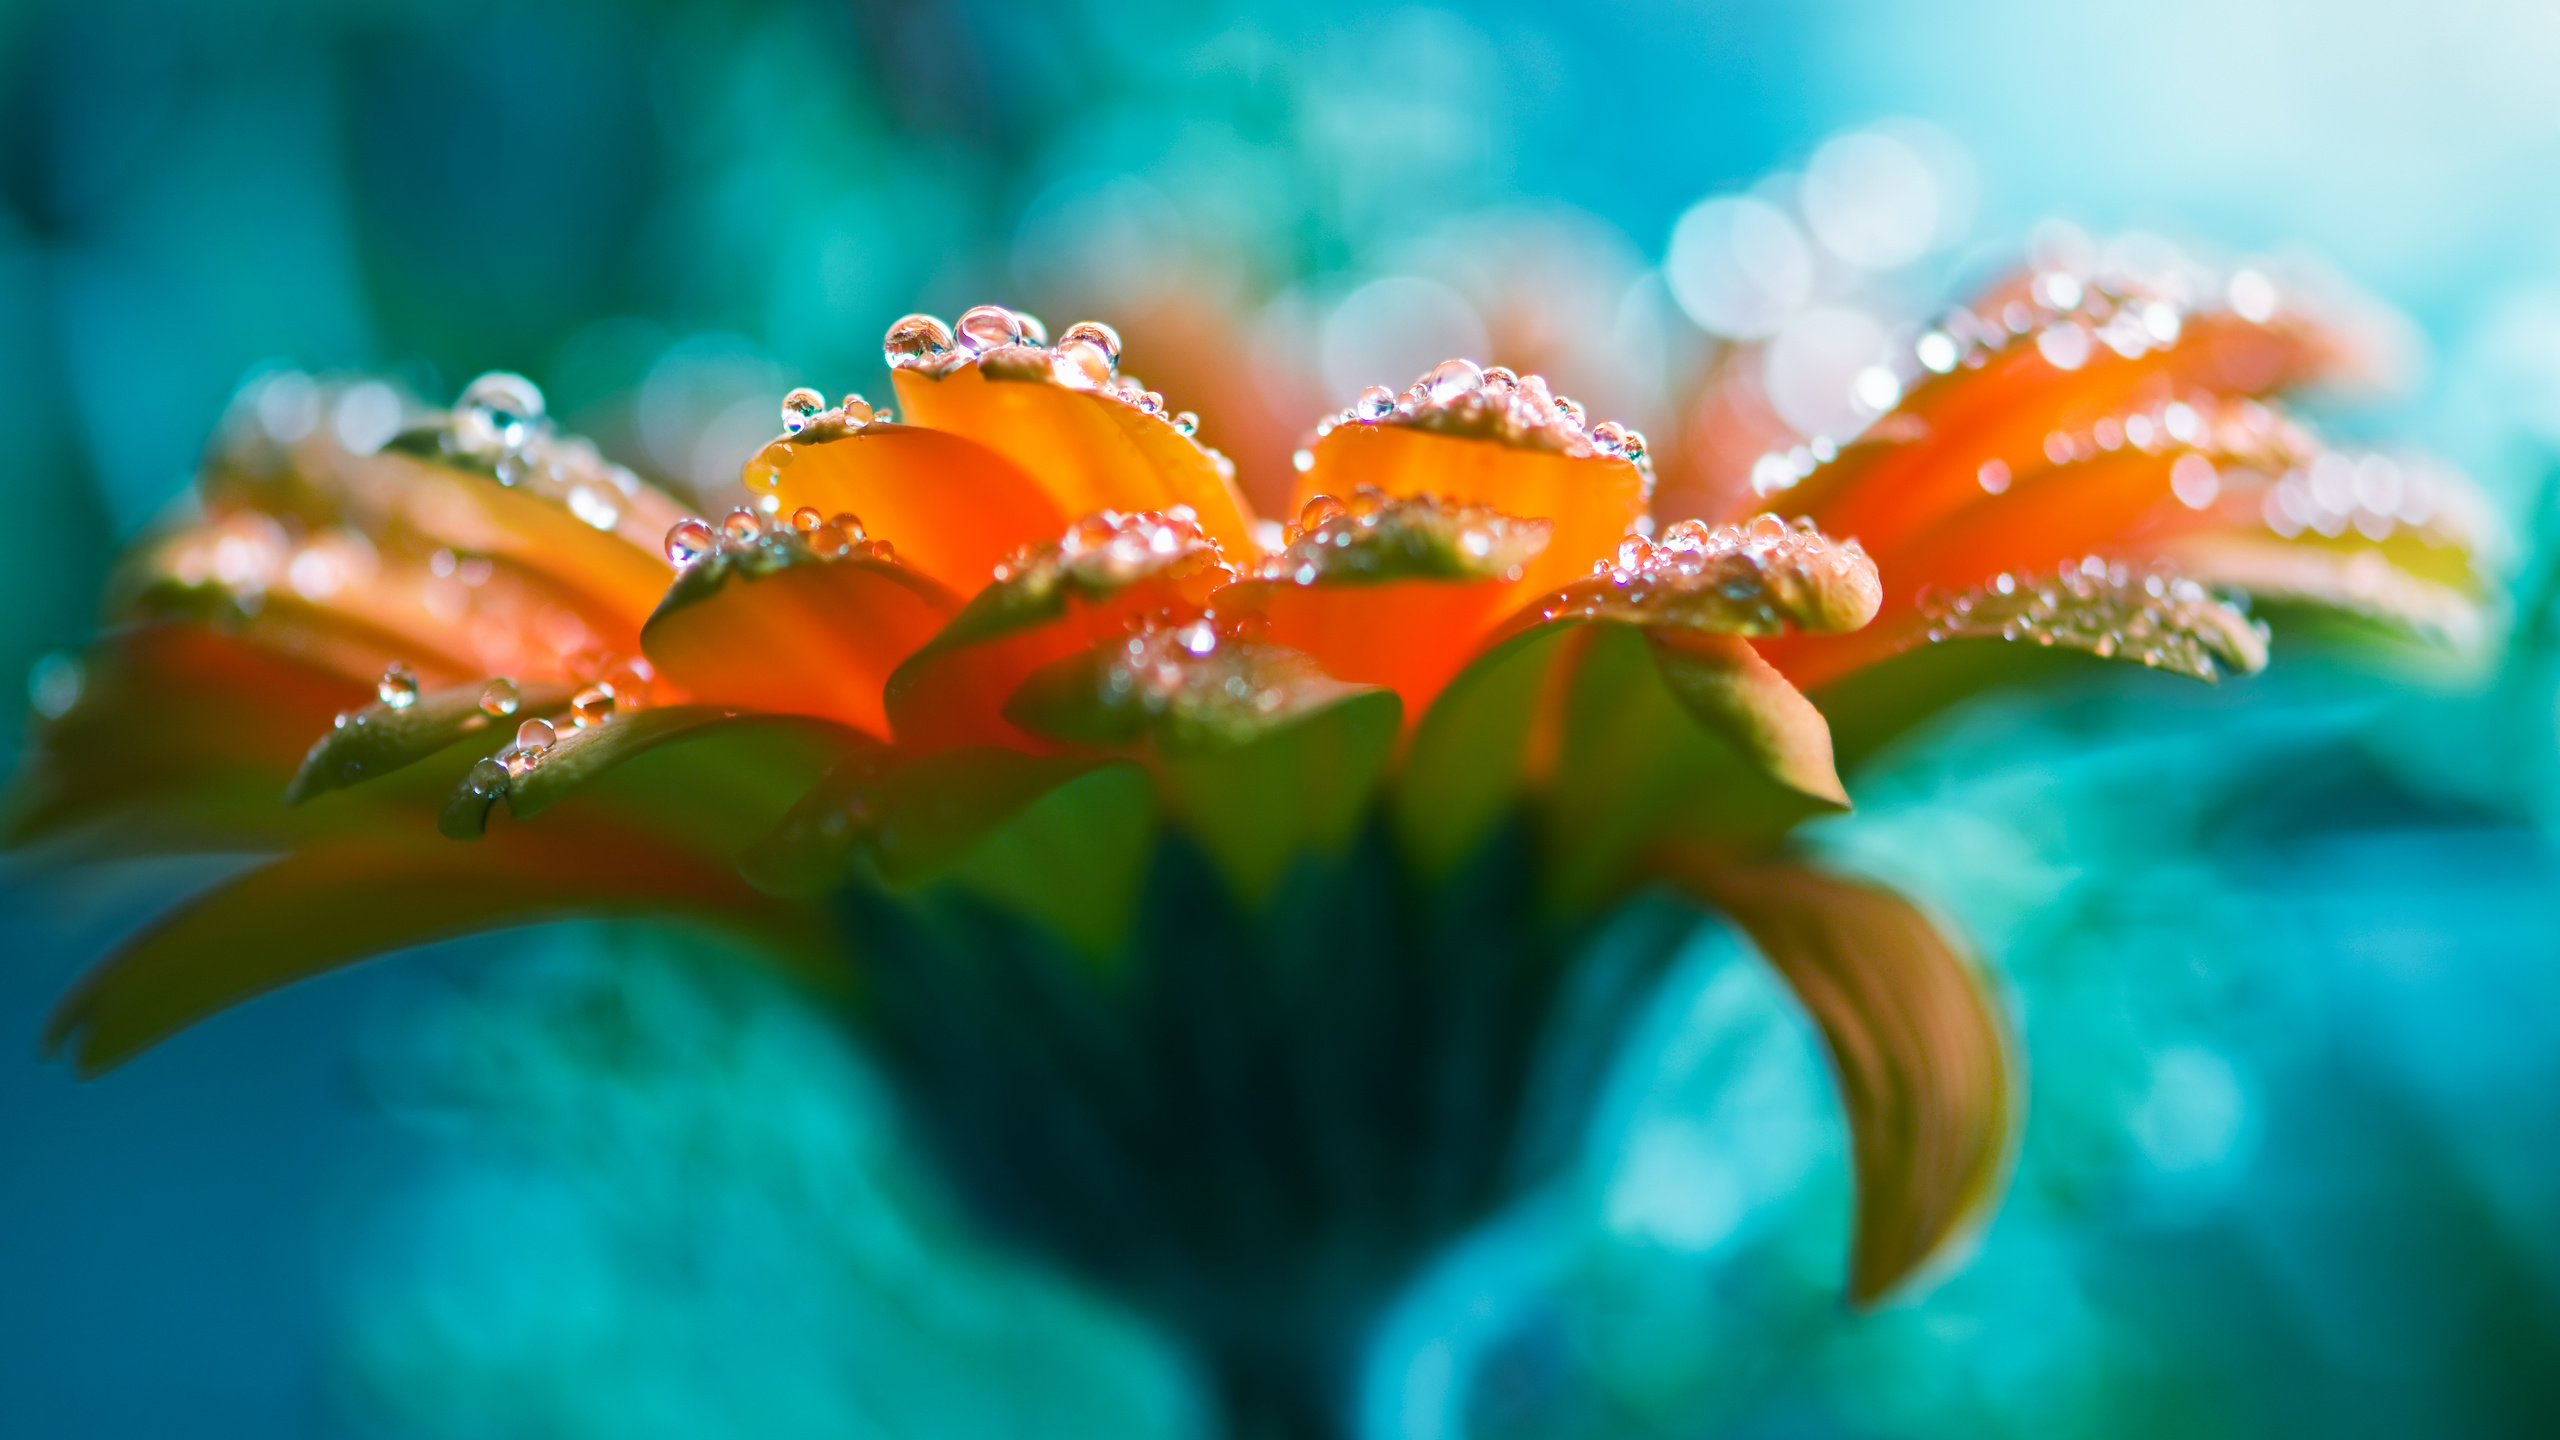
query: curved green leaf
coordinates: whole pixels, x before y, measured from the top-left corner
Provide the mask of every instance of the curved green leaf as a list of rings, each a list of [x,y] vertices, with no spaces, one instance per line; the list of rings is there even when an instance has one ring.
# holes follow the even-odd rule
[[[1979,974],[1910,901],[1888,890],[1784,863],[1733,869],[1695,848],[1671,848],[1653,857],[1661,873],[1734,919],[1783,977],[1819,1026],[1833,1060],[1852,1133],[1858,1197],[1849,1290],[1856,1303],[1873,1304],[1958,1245],[1994,1208],[2004,1184],[2024,1090],[1996,1004]]]
[[[704,751],[651,786],[628,784],[609,797],[625,809],[644,808],[674,813],[682,824],[735,827],[734,815],[764,813],[751,833],[761,833],[831,760],[862,741],[853,732],[812,717],[735,713],[706,705],[649,707],[621,713],[602,723],[564,731],[535,761],[504,777],[482,767],[452,790],[438,824],[449,838],[475,839],[486,833],[490,811],[503,799],[515,820],[527,821],[604,780],[630,761],[671,742],[684,741],[689,749],[726,734],[735,742],[724,750]]]

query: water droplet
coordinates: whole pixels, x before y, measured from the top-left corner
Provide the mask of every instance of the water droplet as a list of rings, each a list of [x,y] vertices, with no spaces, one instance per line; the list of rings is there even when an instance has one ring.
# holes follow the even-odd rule
[[[937,318],[923,314],[910,314],[893,323],[884,336],[884,360],[893,369],[931,368],[952,354],[954,346],[952,331]]]
[[[824,523],[824,516],[815,508],[803,506],[795,510],[790,517],[791,528],[797,533],[803,536],[810,535]]]
[[[511,679],[496,676],[487,682],[480,697],[480,709],[490,718],[502,718],[514,715],[520,707],[521,697],[519,689]]]
[[[849,393],[844,398],[840,407],[847,426],[853,428],[861,428],[875,422],[875,413],[872,406],[858,393]]]
[[[1746,533],[1749,539],[1765,543],[1784,539],[1789,531],[1786,522],[1776,514],[1764,512],[1753,517],[1747,524]]]
[[[833,528],[841,533],[848,542],[858,542],[867,538],[867,533],[862,523],[857,516],[850,512],[839,512],[831,517],[828,523]]]
[[[680,568],[689,567],[712,554],[717,549],[718,537],[708,524],[698,518],[687,518],[678,522],[669,529],[664,541],[664,551],[669,561]]]
[[[1122,354],[1122,341],[1114,328],[1101,322],[1083,321],[1070,326],[1060,337],[1056,348],[1062,352],[1074,347],[1090,347],[1097,351],[1105,372],[1116,372]]]
[[[792,389],[783,396],[780,405],[780,421],[786,433],[797,434],[804,430],[813,419],[827,408],[825,397],[816,389],[804,386]]]
[[[595,486],[581,485],[570,490],[566,503],[571,512],[582,521],[599,530],[613,530],[618,524],[621,515],[618,506]]]
[[[964,312],[954,326],[960,347],[973,357],[995,349],[1026,343],[1029,338],[1029,330],[1021,316],[1002,306],[981,305]]]
[[[610,685],[599,684],[580,691],[572,701],[572,719],[576,727],[582,729],[602,724],[612,719],[616,711],[618,695]]]
[[[760,517],[752,510],[740,508],[731,511],[722,521],[721,530],[727,539],[741,545],[751,544],[758,540],[764,531]]]
[[[1351,510],[1344,502],[1330,495],[1318,494],[1307,500],[1298,517],[1297,524],[1302,532],[1310,532],[1318,529],[1329,521],[1349,515]]]
[[[1384,386],[1373,385],[1363,390],[1352,407],[1354,415],[1358,420],[1374,422],[1395,414],[1397,396]]]
[[[466,387],[456,405],[453,417],[457,442],[465,453],[486,455],[494,451],[512,451],[522,446],[545,416],[545,401],[539,389],[521,375],[493,371],[480,376]]]
[[[1479,389],[1483,384],[1484,372],[1471,361],[1461,358],[1453,358],[1442,362],[1425,374],[1418,383],[1424,400],[1429,404],[1446,405]]]
[[[507,766],[495,758],[483,758],[472,767],[467,778],[468,788],[474,796],[484,799],[493,799],[506,794],[510,787],[511,773]]]
[[[1179,433],[1187,437],[1196,435],[1199,424],[1199,416],[1194,412],[1185,411],[1174,415],[1172,422],[1173,428]]]
[[[516,733],[515,746],[518,751],[530,758],[537,759],[556,743],[557,731],[550,721],[538,717],[524,720]]]
[[[415,703],[420,689],[418,677],[403,663],[395,661],[386,667],[377,683],[377,696],[381,703],[393,709],[405,709]]]

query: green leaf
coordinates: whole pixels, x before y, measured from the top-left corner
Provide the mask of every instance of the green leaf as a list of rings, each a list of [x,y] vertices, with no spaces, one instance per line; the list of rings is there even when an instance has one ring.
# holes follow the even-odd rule
[[[1005,704],[1004,716],[1034,734],[1064,743],[1100,749],[1126,749],[1147,745],[1168,756],[1215,753],[1248,744],[1354,695],[1377,689],[1333,679],[1302,652],[1274,644],[1212,637],[1202,621],[1195,627],[1104,641],[1041,668],[1027,677]],[[1207,646],[1195,652],[1187,640]]]
[[[1734,869],[1698,849],[1673,849],[1655,857],[1664,874],[1734,919],[1783,977],[1820,1027],[1833,1060],[1852,1133],[1858,1195],[1849,1288],[1853,1302],[1872,1305],[1956,1246],[1994,1209],[2004,1184],[2023,1101],[2022,1084],[1996,1004],[1979,974],[1909,900],[1882,888],[1783,863]]]
[[[286,804],[299,804],[327,791],[355,786],[408,766],[493,726],[481,703],[486,684],[481,682],[421,695],[402,708],[378,702],[338,716],[338,723],[314,743],[286,790]],[[572,693],[567,686],[524,686],[516,714],[503,718],[506,732],[520,721],[565,707]]]

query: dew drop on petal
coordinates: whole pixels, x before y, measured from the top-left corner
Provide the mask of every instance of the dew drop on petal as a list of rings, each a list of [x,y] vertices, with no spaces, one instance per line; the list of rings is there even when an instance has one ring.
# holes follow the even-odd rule
[[[1420,385],[1425,402],[1433,404],[1447,404],[1480,388],[1484,379],[1484,372],[1472,362],[1462,358],[1453,358],[1440,363],[1423,376]]]
[[[810,535],[824,523],[824,517],[816,508],[803,506],[795,510],[789,518],[789,522],[793,531],[803,536]]]
[[[525,720],[518,728],[515,744],[518,751],[532,758],[538,758],[556,743],[557,731],[550,721],[538,717]]]
[[[614,717],[617,704],[617,694],[610,685],[599,684],[580,691],[574,698],[572,704],[572,719],[576,727],[582,729],[602,724]]]
[[[483,690],[479,702],[482,712],[492,718],[503,718],[514,715],[520,707],[521,698],[519,689],[513,681],[505,677],[496,677],[488,681]]]
[[[1355,418],[1372,422],[1382,420],[1392,415],[1396,407],[1396,394],[1385,387],[1372,385],[1363,390],[1352,407]]]
[[[1172,420],[1173,428],[1179,433],[1187,437],[1197,434],[1200,419],[1195,412],[1185,411],[1176,414]]]
[[[1056,348],[1062,352],[1077,347],[1089,347],[1097,354],[1106,375],[1117,371],[1122,351],[1122,342],[1115,329],[1101,322],[1085,321],[1072,325],[1060,336]]]
[[[459,441],[468,453],[485,453],[492,450],[511,451],[520,448],[545,416],[545,401],[539,389],[525,377],[507,372],[492,372],[480,376],[466,387],[456,405],[453,417]]]
[[[667,559],[679,568],[689,567],[713,553],[717,549],[718,537],[707,523],[697,518],[686,518],[672,526],[665,537],[664,548]]]
[[[723,519],[721,529],[726,538],[739,544],[751,544],[761,537],[764,527],[759,516],[752,510],[740,508],[733,510]]]
[[[506,794],[510,787],[511,772],[505,764],[495,758],[483,758],[472,767],[467,778],[468,788],[474,796],[484,799],[493,799]]]
[[[1002,306],[981,305],[964,312],[954,326],[959,345],[968,355],[979,355],[991,350],[1024,343],[1030,338],[1022,317]]]
[[[839,512],[830,518],[829,525],[842,534],[847,541],[861,541],[867,538],[867,533],[860,519],[851,512]]]
[[[846,394],[841,404],[841,410],[846,424],[853,428],[860,428],[874,422],[875,416],[874,408],[858,392]]]
[[[893,369],[921,368],[936,364],[952,353],[954,346],[952,331],[937,318],[923,314],[910,314],[893,323],[885,334],[883,345],[885,362]]]
[[[780,421],[786,433],[796,434],[804,430],[813,419],[827,408],[825,397],[816,389],[804,386],[792,389],[783,396],[780,405]]]
[[[381,703],[393,709],[405,709],[415,703],[420,689],[418,677],[403,663],[394,661],[386,668],[377,682],[376,693]]]
[[[1342,501],[1330,495],[1318,494],[1308,500],[1299,514],[1297,523],[1302,532],[1315,530],[1330,521],[1350,514],[1349,507]]]

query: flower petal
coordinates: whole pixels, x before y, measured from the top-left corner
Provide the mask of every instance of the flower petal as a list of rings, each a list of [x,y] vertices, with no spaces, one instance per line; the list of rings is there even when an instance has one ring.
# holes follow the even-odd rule
[[[1874,1304],[1952,1247],[1997,1204],[2024,1098],[1997,1009],[1982,980],[1926,916],[1892,891],[1787,864],[1730,869],[1709,853],[1671,848],[1654,857],[1662,873],[1735,919],[1820,1025],[1833,1060],[1853,1135],[1858,1204],[1848,1292],[1857,1304]]]
[[[896,561],[860,552],[821,556],[788,535],[768,538],[740,554],[725,552],[699,562],[677,582],[643,630],[642,647],[663,676],[705,704],[816,716],[884,739],[890,731],[882,691],[891,672],[925,645],[959,608],[948,590]]]
[[[2011,577],[1932,605],[1927,612],[1848,637],[1795,637],[1763,645],[1772,662],[1809,691],[1831,721],[1839,763],[1852,767],[1939,710],[1988,689],[2058,678],[2100,662],[2144,665],[2212,683],[2222,671],[2252,673],[2267,660],[2265,627],[2193,581],[2161,569],[2138,572],[2092,560],[2045,576]]]
[[[296,804],[328,791],[354,786],[406,767],[489,727],[493,716],[482,704],[489,688],[485,682],[420,694],[399,708],[380,702],[338,715],[337,722],[314,743],[286,789],[285,803]],[[523,686],[509,702],[527,718],[566,706],[572,695],[567,686]],[[495,717],[513,723],[513,710]]]
[[[1742,857],[1762,853],[1808,815],[1840,809],[1836,782],[1825,795],[1805,754],[1819,749],[1806,716],[1761,676],[1733,664],[1720,674],[1706,668],[1700,656],[1656,647],[1636,626],[1593,625],[1563,697],[1554,767],[1542,797],[1555,899],[1571,909],[1603,903],[1633,883],[1641,856],[1657,844],[1680,839]],[[1681,689],[1708,704],[1707,721],[1691,708]],[[1669,669],[1698,665],[1676,688]],[[1754,737],[1748,750],[1725,738],[1728,731]],[[1709,698],[1720,684],[1738,693]]]
[[[941,633],[889,678],[886,710],[900,744],[911,751],[974,744],[1040,749],[1046,744],[1007,716],[1004,708],[1031,673],[1147,623],[1180,624],[1203,613],[1212,595],[1234,578],[1211,541],[1192,521],[1142,514],[1085,517],[1061,541],[1014,555]]]
[[[284,857],[217,888],[158,920],[84,977],[56,1010],[45,1039],[49,1051],[76,1044],[76,1064],[88,1076],[114,1067],[196,1021],[263,992],[378,954],[461,935],[576,915],[643,913],[691,919],[742,933],[770,950],[821,965],[837,944],[823,915],[761,896],[720,868],[613,825],[534,836],[525,831],[473,848],[352,840]]]
[[[784,515],[806,506],[823,515],[854,514],[872,538],[890,541],[905,562],[964,597],[977,593],[1003,558],[1019,547],[1055,538],[1078,513],[1061,505],[1059,497],[998,451],[952,431],[877,422],[860,428],[816,428],[770,442],[743,470],[748,490],[775,496]]]
[[[271,651],[232,633],[193,623],[157,620],[112,632],[80,657],[81,690],[70,710],[31,729],[27,752],[11,788],[4,840],[10,848],[42,844],[127,854],[263,848],[278,845],[321,822],[277,803],[309,735],[329,728],[332,716],[363,700],[366,690],[329,669]]]
[[[573,729],[564,717],[552,741],[532,753],[511,742],[449,789],[438,825],[448,838],[474,840],[486,833],[488,817],[502,800],[515,821],[528,822],[571,797],[590,792],[609,776],[620,776],[620,795],[609,786],[602,798],[608,806],[668,813],[704,847],[725,853],[742,845],[749,836],[723,833],[699,811],[779,813],[826,764],[858,742],[850,733],[825,720],[787,713],[736,714],[710,705],[677,705],[640,709]],[[631,797],[633,776],[620,774],[624,764],[672,742],[684,746],[681,783],[663,796],[647,796],[639,807],[620,803]],[[632,815],[629,823],[642,823],[648,816]]]
[[[1339,424],[1314,445],[1312,466],[1300,480],[1293,502],[1301,507],[1320,494],[1342,499],[1367,486],[1396,497],[1426,494],[1481,505],[1509,516],[1551,522],[1549,545],[1524,571],[1523,591],[1538,595],[1590,572],[1595,562],[1610,557],[1646,509],[1646,482],[1636,463],[1622,458],[1568,453],[1435,432],[1404,424]]]
[[[1663,680],[1693,719],[1725,740],[1769,778],[1811,800],[1837,809],[1849,809],[1849,798],[1836,772],[1829,728],[1819,709],[1740,637],[1657,627],[1646,630]]]
[[[969,438],[998,452],[1037,480],[1065,515],[1082,515],[1105,510],[1170,512],[1186,505],[1216,544],[1237,562],[1255,554],[1248,511],[1231,481],[1207,451],[1159,417],[1097,390],[1071,389],[1045,379],[990,379],[976,363],[937,376],[902,368],[892,375],[902,405],[915,422]]]

